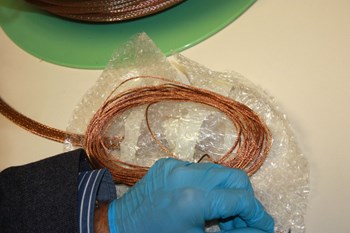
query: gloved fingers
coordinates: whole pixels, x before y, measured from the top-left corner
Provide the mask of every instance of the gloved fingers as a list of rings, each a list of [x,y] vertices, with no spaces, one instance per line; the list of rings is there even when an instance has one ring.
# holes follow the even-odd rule
[[[209,191],[213,189],[243,189],[248,190],[253,193],[253,190],[249,178],[245,172],[241,170],[224,167],[220,165],[211,163],[206,163],[200,164],[190,163],[183,166],[174,167],[169,174],[169,180],[173,188],[180,188],[190,186],[198,188]]]
[[[206,232],[202,229],[198,228],[192,228],[187,230],[183,233],[204,233]]]
[[[229,168],[218,164],[210,163],[192,163],[186,166],[194,170],[202,171],[202,173],[208,177],[213,177],[212,180],[216,181],[221,188],[249,189],[251,188],[251,184],[248,175],[243,170],[239,169]]]
[[[159,187],[163,187],[168,183],[167,181],[169,174],[174,168],[186,166],[190,162],[178,160],[173,158],[163,158],[158,160],[150,167],[150,168],[144,177],[135,184],[133,188],[139,190],[140,194],[142,193],[146,195],[148,195],[153,191],[157,190]]]
[[[224,230],[223,230],[218,233],[267,233],[267,231],[263,231],[258,229],[252,228],[239,228],[241,229],[227,230],[228,231]]]
[[[166,184],[166,178],[168,177],[168,173],[175,167],[183,166],[189,162],[186,162],[170,158],[165,159],[160,159],[156,161],[143,178],[140,180],[124,194],[122,198],[125,205],[128,205],[128,209],[132,211],[140,205],[143,201],[146,196],[150,196],[150,193],[157,190],[162,187]]]
[[[252,193],[253,193],[253,191],[251,183],[247,174],[242,170],[238,169],[234,169],[225,167],[220,167],[222,168],[216,168],[212,169],[209,171],[207,176],[209,180],[211,180],[214,184],[216,181],[216,188],[223,189],[241,189],[246,190]]]
[[[222,190],[214,190],[209,193],[206,197],[206,203],[205,207],[204,216],[205,220],[209,220],[216,219],[234,217],[239,217],[246,223],[248,227],[256,228],[268,232],[273,232],[274,222],[271,216],[266,212],[261,204],[254,196],[251,192],[244,190],[230,190],[224,189]]]
[[[156,178],[157,180],[161,177],[165,177],[170,173],[171,173],[173,169],[180,167],[184,167],[190,164],[190,162],[178,160],[173,158],[164,158],[157,160],[149,170],[145,176],[144,178],[147,179],[152,179]]]
[[[238,217],[230,217],[219,222],[219,226],[221,230],[230,230],[240,228],[246,228],[247,226],[247,224],[241,218],[237,216]]]
[[[195,163],[193,162],[188,164],[185,166],[190,167],[194,169],[201,170],[207,170],[213,168],[222,168],[223,166],[219,164],[209,162],[203,163]]]
[[[166,175],[171,174],[178,176],[179,180],[188,180],[188,182],[194,179],[206,178],[208,182],[213,184],[213,186],[217,186],[221,188],[249,189],[252,190],[250,181],[246,173],[240,169],[236,169],[228,168],[218,164],[210,163],[193,163],[185,161],[178,160],[173,158],[164,158],[158,160],[149,170],[148,172],[142,180],[145,180],[157,178],[157,183],[160,178],[166,178]]]

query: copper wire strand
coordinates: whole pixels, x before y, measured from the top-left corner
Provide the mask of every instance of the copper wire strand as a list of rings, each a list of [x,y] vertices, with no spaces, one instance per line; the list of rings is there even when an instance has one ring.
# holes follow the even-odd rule
[[[52,140],[57,142],[64,143],[67,137],[72,138],[72,146],[80,146],[82,140],[83,142],[84,135],[76,134],[53,128],[33,120],[20,113],[13,108],[9,105],[0,97],[0,113],[7,118],[17,125],[26,130],[41,137]]]
[[[152,130],[150,126],[149,117],[149,113],[148,115],[149,109],[152,104],[148,104],[145,111],[145,117],[147,128],[152,137],[163,151],[172,157],[178,159],[178,156],[176,155],[172,152],[165,146],[161,143],[161,142],[156,136]],[[155,104],[157,103],[152,103]]]
[[[149,76],[138,76],[126,80],[120,83],[110,94],[103,105],[96,113],[93,117],[87,129],[84,142],[84,146],[92,163],[100,167],[106,167],[110,169],[113,176],[116,181],[126,184],[131,185],[138,181],[147,171],[149,167],[140,166],[122,161],[116,156],[111,156],[109,147],[105,145],[103,139],[103,134],[108,128],[108,122],[120,116],[128,110],[140,106],[146,106],[145,113],[145,117],[148,131],[152,137],[163,151],[170,157],[179,158],[165,146],[161,142],[152,131],[148,117],[149,108],[154,104],[164,101],[177,102],[193,102],[213,107],[222,112],[230,119],[237,133],[237,140],[232,143],[232,147],[218,160],[212,161],[225,166],[243,169],[251,176],[259,169],[265,160],[271,146],[272,139],[270,131],[267,126],[254,111],[245,105],[211,91],[195,87],[161,77]],[[165,82],[158,85],[133,88],[115,95],[114,94],[121,86],[130,81],[137,79],[157,79]]]
[[[104,167],[109,169],[115,181],[122,184],[132,185],[144,176],[150,167],[136,165],[132,163],[125,162],[120,160],[118,155],[111,155],[119,146],[124,137],[114,136],[115,141],[110,143],[110,138],[104,137],[104,133],[110,126],[110,122],[120,116],[125,112],[139,106],[146,106],[145,111],[145,118],[148,130],[151,136],[163,151],[170,157],[178,158],[179,157],[169,150],[157,137],[153,131],[148,117],[151,106],[162,101],[173,102],[192,102],[209,106],[220,111],[225,114],[232,123],[238,138],[232,144],[232,146],[224,155],[215,161],[209,154],[205,154],[209,161],[229,167],[238,168],[245,170],[249,176],[255,173],[263,164],[271,147],[272,137],[269,129],[262,119],[252,110],[245,105],[229,98],[208,90],[188,85],[161,77],[149,76],[136,76],[128,79],[122,82],[113,89],[102,105],[93,116],[87,127],[85,136],[56,129],[37,122],[29,118],[18,112],[10,106],[0,97],[0,112],[6,117],[23,128],[39,136],[59,142],[63,143],[67,140],[74,146],[78,146],[83,147],[86,151],[90,161],[95,167]],[[157,85],[138,87],[127,90],[115,95],[115,92],[122,86],[131,81],[138,79],[151,79],[164,82]],[[199,160],[200,162],[204,156]]]

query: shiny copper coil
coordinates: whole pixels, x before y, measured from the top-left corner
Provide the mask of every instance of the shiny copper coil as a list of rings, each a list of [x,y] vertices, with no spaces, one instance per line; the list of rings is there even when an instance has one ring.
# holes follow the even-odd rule
[[[113,22],[131,20],[147,16],[158,13],[176,5],[184,1],[185,0],[80,0],[76,1],[72,0],[25,0],[29,3],[38,8],[58,16],[74,20],[89,22]]]
[[[107,167],[111,171],[112,175],[117,182],[132,185],[145,175],[149,167],[140,166],[122,161],[116,156],[110,156],[111,149],[110,144],[106,143],[104,132],[110,127],[112,120],[121,115],[128,110],[140,106],[147,106],[145,112],[145,117],[148,129],[154,139],[158,144],[162,150],[166,152],[169,157],[178,157],[163,145],[153,132],[148,119],[148,109],[154,104],[165,101],[170,102],[192,102],[210,106],[224,113],[232,123],[237,133],[237,140],[232,142],[232,146],[222,157],[217,160],[211,161],[228,167],[244,169],[250,175],[254,174],[263,164],[271,147],[272,139],[270,131],[265,123],[255,112],[245,105],[236,101],[211,91],[176,82],[159,77],[142,76],[129,79],[122,83],[117,88],[130,80],[142,78],[145,79],[155,79],[164,80],[164,84],[134,88],[113,96],[111,95],[93,117],[89,124],[86,132],[83,146],[87,152],[92,163],[98,167]]]
[[[132,185],[142,178],[148,170],[148,167],[140,166],[122,161],[116,156],[111,156],[110,151],[118,147],[119,143],[122,138],[116,137],[116,144],[107,143],[110,139],[106,140],[105,131],[110,125],[111,120],[119,116],[129,109],[144,105],[146,106],[145,117],[148,129],[153,139],[157,142],[161,149],[167,153],[169,157],[178,158],[172,152],[163,145],[152,130],[148,117],[148,110],[152,105],[163,101],[178,102],[193,102],[205,105],[210,106],[224,113],[232,123],[237,133],[237,140],[232,142],[232,146],[222,157],[217,160],[210,159],[210,155],[205,154],[212,162],[229,167],[244,169],[250,175],[254,174],[263,164],[267,156],[271,146],[272,138],[270,131],[265,123],[255,112],[245,105],[229,98],[223,96],[214,92],[158,77],[142,76],[128,79],[120,84],[116,89],[123,85],[127,82],[136,79],[157,79],[165,82],[159,85],[134,88],[115,95],[112,92],[105,102],[92,118],[87,128],[85,135],[76,134],[56,129],[45,125],[35,121],[18,112],[10,106],[0,97],[0,112],[6,117],[18,125],[27,130],[42,137],[63,143],[68,139],[73,145],[83,147],[86,151],[92,164],[96,167],[104,167],[110,170],[115,181],[122,184]]]

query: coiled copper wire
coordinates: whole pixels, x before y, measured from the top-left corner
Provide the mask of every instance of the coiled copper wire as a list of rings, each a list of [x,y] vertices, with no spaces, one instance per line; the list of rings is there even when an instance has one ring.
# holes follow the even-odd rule
[[[158,77],[143,76],[128,79],[123,82],[112,92],[103,105],[96,113],[91,120],[84,135],[75,134],[53,128],[42,124],[31,119],[19,113],[7,104],[0,97],[0,112],[9,119],[20,126],[29,131],[40,136],[59,142],[63,142],[68,138],[73,145],[83,147],[86,151],[91,162],[96,167],[105,167],[109,169],[115,181],[122,184],[132,185],[145,175],[149,168],[121,161],[117,156],[112,156],[110,153],[122,138],[116,138],[117,142],[113,145],[107,142],[104,132],[110,125],[110,121],[114,118],[119,116],[126,111],[139,106],[146,105],[145,117],[149,131],[153,138],[166,153],[171,157],[178,157],[163,145],[153,132],[149,123],[148,116],[148,110],[152,105],[162,101],[181,102],[193,102],[213,107],[224,113],[232,122],[237,133],[237,140],[232,143],[232,147],[218,160],[211,161],[225,166],[243,169],[250,175],[254,174],[261,166],[265,160],[271,146],[272,140],[271,133],[267,126],[253,110],[243,104],[214,92]],[[134,88],[113,96],[114,91],[127,82],[138,78],[149,79],[157,79],[165,82],[159,85]],[[211,156],[206,154],[204,156]]]
[[[166,82],[159,85],[134,88],[108,98],[103,105],[96,113],[89,124],[86,132],[83,146],[87,152],[92,163],[96,166],[109,168],[115,180],[122,183],[131,185],[144,176],[149,167],[140,166],[122,161],[116,156],[109,156],[110,147],[104,137],[104,132],[111,121],[129,109],[144,105],[147,106],[145,114],[148,129],[152,136],[163,150],[171,157],[177,157],[163,145],[157,138],[153,132],[148,121],[148,110],[150,106],[161,101],[182,102],[193,102],[210,106],[217,109],[225,114],[232,122],[237,133],[237,140],[231,144],[232,146],[220,159],[211,161],[229,167],[244,169],[250,175],[254,174],[261,166],[265,160],[271,146],[272,139],[270,131],[266,125],[255,112],[245,105],[214,92],[158,77],[141,76],[126,80],[116,88],[133,79],[144,78],[149,78],[162,80]]]
[[[112,22],[130,20],[146,16],[160,12],[178,4],[184,0],[81,0],[77,1],[71,0],[25,0],[40,9],[62,17],[75,20],[89,22]]]

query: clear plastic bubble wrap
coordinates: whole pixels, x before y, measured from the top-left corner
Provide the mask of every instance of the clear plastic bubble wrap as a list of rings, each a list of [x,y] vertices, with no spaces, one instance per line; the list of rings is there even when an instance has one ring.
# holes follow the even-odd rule
[[[84,134],[91,118],[107,97],[121,82],[136,76],[146,75],[162,77],[216,92],[240,102],[246,105],[256,112],[266,123],[270,129],[273,139],[272,147],[266,160],[262,166],[251,178],[257,196],[276,221],[276,232],[285,232],[300,233],[305,232],[304,221],[309,190],[309,170],[307,161],[300,150],[285,115],[281,113],[275,101],[267,93],[239,74],[234,72],[218,72],[210,70],[180,55],[174,55],[171,59],[167,59],[146,34],[139,34],[114,53],[110,62],[93,87],[83,96],[82,100],[75,109],[67,130],[73,133]],[[200,104],[189,102],[161,102],[151,106],[148,113],[150,128],[162,144],[181,159],[196,162],[205,154],[217,159],[230,149],[237,136],[231,121],[221,112],[216,109]],[[157,159],[169,156],[159,146],[151,136],[145,120],[145,105],[128,110],[114,119],[110,127],[105,132],[106,137],[116,137],[121,139],[120,144],[111,154],[126,162],[144,166],[151,166]],[[133,87],[156,85],[162,81],[149,79],[136,79],[127,82],[115,91],[115,95]],[[67,148],[72,149],[69,138],[67,138]],[[207,231],[217,231],[216,227],[210,227]]]

